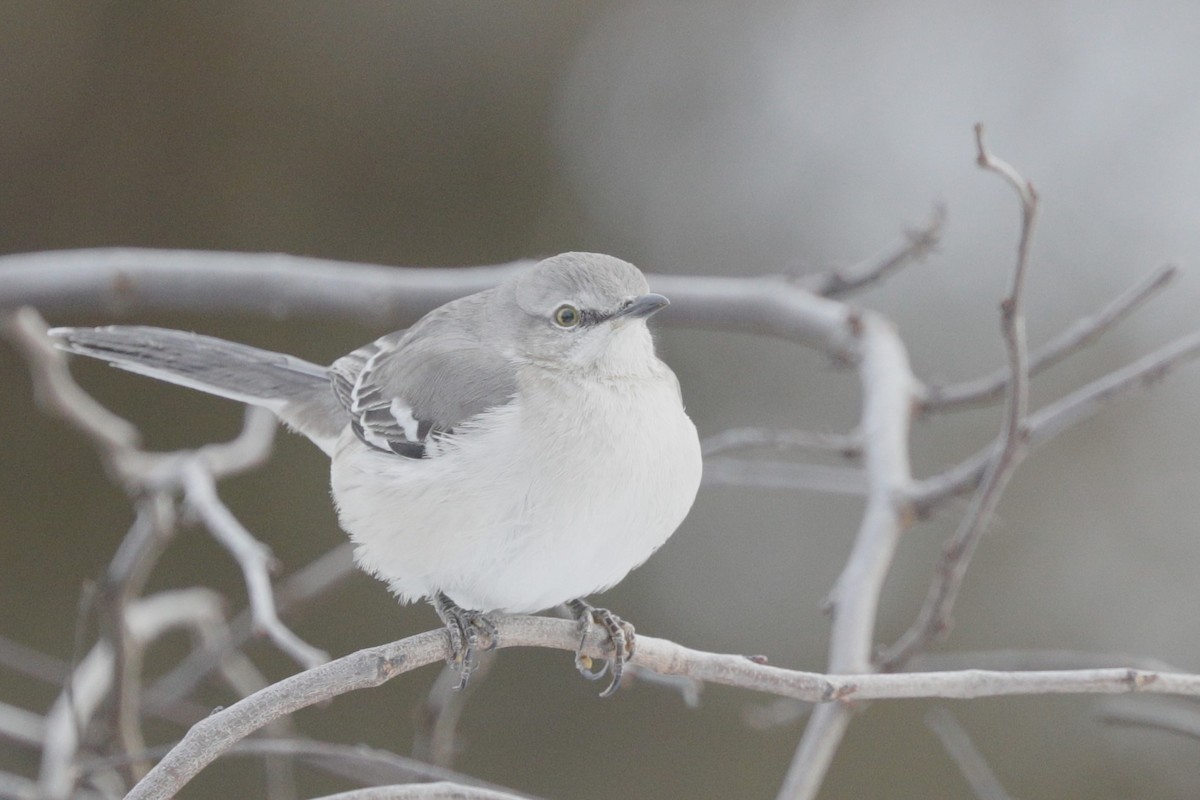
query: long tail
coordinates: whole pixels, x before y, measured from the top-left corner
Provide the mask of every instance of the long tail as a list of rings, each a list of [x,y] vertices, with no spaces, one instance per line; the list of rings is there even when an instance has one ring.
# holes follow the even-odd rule
[[[124,370],[238,401],[268,408],[292,428],[305,435],[328,453],[349,420],[332,391],[328,370],[324,367],[287,355],[198,334],[146,326],[111,326],[98,328],[55,328],[48,332],[59,348],[72,353],[99,359]]]

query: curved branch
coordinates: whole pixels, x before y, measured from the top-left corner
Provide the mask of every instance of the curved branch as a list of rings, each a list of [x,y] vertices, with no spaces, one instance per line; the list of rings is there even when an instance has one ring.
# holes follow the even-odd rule
[[[1021,207],[1021,227],[1015,264],[1011,273],[1009,292],[1001,303],[1002,332],[1008,358],[1009,377],[1007,383],[1006,408],[997,451],[986,467],[978,488],[964,517],[946,548],[923,606],[909,629],[879,659],[882,668],[889,671],[948,631],[955,602],[976,548],[992,519],[1000,499],[1011,477],[1029,449],[1028,400],[1029,365],[1024,318],[1024,290],[1033,232],[1038,210],[1038,196],[1033,186],[1006,162],[995,157],[985,146],[983,124],[977,124],[975,128],[979,166],[1002,176],[1018,194]]]
[[[1142,693],[1200,696],[1200,675],[1155,672],[1123,668],[1058,671],[1001,672],[984,670],[965,670],[954,672],[824,675],[771,667],[741,655],[699,652],[665,640],[641,636],[633,663],[646,669],[813,702],[828,703],[830,708],[843,707],[841,702],[883,699],[936,697],[961,699],[994,696],[1041,694],[1117,694]],[[241,740],[274,719],[350,691],[377,686],[397,676],[443,660],[450,654],[446,633],[440,629],[354,653],[276,683],[198,722],[128,795],[127,800],[171,797],[202,769]],[[578,628],[574,621],[530,616],[497,616],[500,648],[527,646],[573,651],[579,646]],[[604,644],[595,630],[584,642],[584,654],[602,657]]]
[[[433,307],[463,295],[490,287],[532,261],[493,266],[427,269],[360,264],[290,255],[126,248],[100,248],[0,256],[0,311],[30,304],[47,313],[100,311],[113,316],[164,310],[218,313],[257,313],[277,317],[296,315],[344,318],[398,329]],[[844,304],[819,297],[778,276],[739,278],[647,275],[654,289],[668,294],[676,304],[656,317],[666,324],[755,333],[808,343],[847,361],[853,357],[853,344],[844,326],[849,309]]]

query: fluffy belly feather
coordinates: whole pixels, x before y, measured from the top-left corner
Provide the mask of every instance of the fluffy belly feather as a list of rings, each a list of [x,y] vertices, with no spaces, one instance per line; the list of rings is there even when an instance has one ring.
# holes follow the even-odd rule
[[[462,607],[485,611],[534,612],[608,588],[649,557],[671,535],[689,511],[699,485],[702,464],[695,428],[682,409],[673,380],[625,380],[589,394],[585,402],[562,403],[561,394],[575,389],[553,382],[529,388],[519,403],[495,410],[460,430],[434,458],[406,459],[369,449],[347,430],[338,444],[332,468],[333,492],[342,525],[357,545],[356,558],[363,569],[385,581],[405,603],[442,591]],[[574,409],[569,415],[541,413],[549,408]]]

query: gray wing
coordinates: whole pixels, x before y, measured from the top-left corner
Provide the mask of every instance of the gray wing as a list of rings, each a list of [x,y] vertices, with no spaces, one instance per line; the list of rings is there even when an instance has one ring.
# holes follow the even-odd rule
[[[406,331],[389,334],[339,359],[329,370],[335,394],[351,418],[351,426],[362,441],[372,447],[414,459],[424,457],[429,439],[452,431],[457,425],[491,408],[508,404],[516,392],[514,366],[482,335],[483,297],[475,294],[436,310]]]

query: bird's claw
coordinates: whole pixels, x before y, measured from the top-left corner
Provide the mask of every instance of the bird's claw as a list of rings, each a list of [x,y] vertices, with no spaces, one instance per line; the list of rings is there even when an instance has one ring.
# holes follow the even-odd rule
[[[582,600],[568,602],[568,607],[580,624],[581,634],[580,645],[575,654],[575,666],[584,678],[593,681],[601,679],[611,671],[612,678],[610,684],[599,696],[608,697],[615,693],[620,686],[626,662],[633,656],[635,645],[635,630],[633,626],[607,609],[594,607]],[[605,659],[599,669],[593,669],[593,659],[582,652],[590,627],[593,623],[601,626],[607,634],[608,646],[612,652],[611,657]]]
[[[456,690],[461,690],[466,686],[477,663],[477,653],[494,649],[498,643],[498,632],[492,620],[482,612],[463,609],[440,592],[434,597],[433,605],[446,628],[450,644],[451,653],[446,662],[460,674]]]

